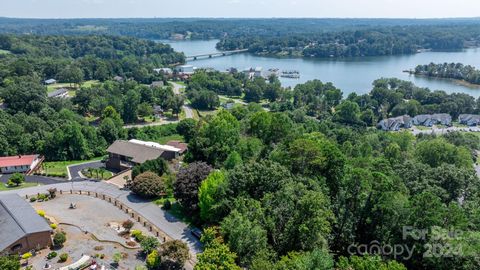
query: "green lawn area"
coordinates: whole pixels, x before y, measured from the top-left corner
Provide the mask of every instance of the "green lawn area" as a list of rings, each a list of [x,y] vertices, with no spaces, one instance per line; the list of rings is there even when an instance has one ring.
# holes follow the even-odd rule
[[[458,122],[452,122],[452,123],[454,127],[457,127],[464,128],[469,126],[461,124]]]
[[[431,130],[431,128],[429,127],[421,126],[419,125],[415,127],[419,130]]]
[[[184,87],[186,87],[187,86],[185,82],[181,81],[175,81],[173,82]],[[169,81],[172,82],[174,81]]]
[[[12,187],[8,187],[4,184],[6,183],[0,183],[0,191],[14,190],[19,189],[30,187],[37,186],[40,184],[29,182],[28,183],[24,183],[17,187],[18,186]]]
[[[184,137],[178,134],[173,134],[175,135],[165,136],[160,138],[155,141],[159,143],[160,144],[165,144],[169,141],[174,140],[180,141],[184,141]]]
[[[90,160],[74,161],[64,161],[44,162],[42,166],[44,173],[51,176],[64,177],[68,175],[66,167],[72,165],[79,164],[91,161],[95,161],[102,160],[103,157],[97,157]]]
[[[67,83],[56,83],[47,86],[47,92],[49,93],[59,88],[75,88],[74,85],[75,84]],[[97,80],[88,80],[90,81],[85,81],[82,85],[82,87],[90,87],[94,84],[96,84],[100,82]],[[74,89],[70,89],[69,91],[69,95],[73,97],[75,92]]]

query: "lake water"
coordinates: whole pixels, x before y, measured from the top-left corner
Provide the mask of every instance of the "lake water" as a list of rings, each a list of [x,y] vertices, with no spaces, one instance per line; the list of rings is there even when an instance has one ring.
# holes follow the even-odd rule
[[[291,86],[311,80],[318,79],[324,82],[331,82],[343,91],[345,96],[352,92],[367,93],[371,90],[373,80],[383,77],[394,77],[412,82],[421,87],[427,87],[433,90],[443,90],[449,93],[456,92],[463,92],[476,97],[480,97],[480,87],[468,87],[451,80],[436,79],[414,76],[401,71],[415,68],[419,64],[451,62],[457,62],[472,65],[480,69],[480,48],[454,52],[425,52],[412,55],[333,59],[280,58],[256,56],[248,53],[244,53],[227,56],[191,61],[187,63],[202,68],[208,67],[223,71],[231,67],[242,69],[250,67],[261,67],[265,70],[272,68],[277,68],[281,70],[298,70],[301,75],[300,79],[280,78],[283,86]],[[215,46],[218,40],[211,40],[207,41],[161,41],[171,45],[175,50],[184,52],[187,56],[199,54],[216,52]]]

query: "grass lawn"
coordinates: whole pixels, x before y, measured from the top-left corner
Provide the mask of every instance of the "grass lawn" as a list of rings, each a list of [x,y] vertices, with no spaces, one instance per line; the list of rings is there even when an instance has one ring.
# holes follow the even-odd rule
[[[420,125],[415,127],[419,130],[431,130],[431,127],[421,126]]]
[[[77,88],[73,86],[75,85],[74,84],[68,83],[56,83],[47,86],[47,92],[49,93],[59,88]],[[88,80],[90,81],[85,81],[82,85],[82,87],[90,87],[94,84],[96,84],[100,82],[97,80]],[[74,96],[75,91],[72,89],[69,90],[69,95],[72,96]]]
[[[68,88],[73,87],[73,84],[67,83],[57,83],[53,84],[47,85],[47,91],[48,93],[52,92],[57,89],[62,88]]]
[[[178,134],[173,134],[175,135],[165,136],[160,138],[155,141],[159,143],[160,144],[165,144],[169,141],[174,140],[180,141],[184,141],[184,137]]]
[[[461,124],[458,122],[452,122],[453,126],[456,127],[465,128],[469,126]]]
[[[181,81],[170,81],[172,82],[182,86],[185,87],[187,86],[185,82]]]
[[[29,187],[38,186],[39,184],[31,182],[27,182],[29,183],[24,183],[17,187],[17,186],[12,187],[8,187],[4,184],[6,183],[0,183],[0,191],[13,190],[25,188]]]
[[[102,159],[104,157],[97,157],[90,160],[76,161],[62,161],[48,162],[44,162],[42,166],[43,166],[44,172],[48,175],[52,176],[65,177],[68,175],[66,166],[72,165],[79,164],[91,161],[97,161]]]

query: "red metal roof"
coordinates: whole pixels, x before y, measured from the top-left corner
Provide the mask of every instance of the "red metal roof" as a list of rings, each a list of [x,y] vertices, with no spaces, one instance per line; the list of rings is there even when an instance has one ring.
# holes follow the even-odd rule
[[[26,165],[31,165],[38,156],[39,155],[24,155],[22,156],[16,156],[0,157],[0,167],[23,166]]]
[[[181,149],[181,151],[180,153],[182,154],[187,150],[188,146],[187,144],[179,141],[171,140],[173,141],[169,141],[165,144],[171,146],[172,146],[176,148]]]

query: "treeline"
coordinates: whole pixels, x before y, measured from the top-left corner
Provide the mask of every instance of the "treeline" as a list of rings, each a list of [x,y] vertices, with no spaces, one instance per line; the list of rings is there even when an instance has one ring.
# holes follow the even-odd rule
[[[132,78],[139,82],[146,83],[158,79],[158,75],[153,72],[153,68],[184,62],[184,55],[173,51],[169,45],[128,37],[96,36],[42,36],[24,35],[20,36],[8,35],[0,35],[0,49],[11,52],[0,56],[0,81],[10,76],[31,76],[35,74],[43,80],[53,78],[61,82],[67,82],[79,84],[86,80],[96,80],[103,81],[118,76],[126,78]]]
[[[172,18],[164,19],[160,18],[140,19],[24,19],[0,18],[0,33],[51,35],[117,35],[151,39],[168,39],[178,35],[183,38],[202,39],[223,38],[226,34],[230,36],[242,36],[248,34],[252,36],[282,36],[286,34],[304,34],[321,33],[334,31],[359,30],[381,27],[435,26],[435,27],[448,25],[465,26],[478,24],[480,20],[473,18],[441,19],[319,19],[307,18],[309,19],[290,18],[266,19],[235,19],[219,18],[215,19],[193,18]]]
[[[352,57],[409,54],[425,49],[438,50],[457,50],[472,46],[478,46],[480,33],[478,26],[474,25],[452,25],[448,26],[416,25],[415,26],[393,27],[372,27],[365,29],[355,29],[343,31],[317,32],[311,32],[307,34],[290,33],[286,32],[281,35],[263,36],[257,36],[246,33],[238,36],[226,36],[217,44],[218,48],[223,50],[246,49],[255,54],[298,56],[322,58],[327,57]]]
[[[212,265],[238,269],[242,267],[251,269],[377,269],[474,269],[479,267],[476,255],[480,224],[476,218],[479,201],[478,179],[473,168],[472,153],[480,147],[480,139],[473,134],[452,133],[444,137],[426,136],[415,137],[408,132],[388,133],[337,122],[333,119],[318,120],[298,111],[266,112],[258,105],[251,104],[245,107],[235,107],[230,112],[223,110],[216,115],[199,122],[190,119],[182,122],[182,132],[189,141],[189,152],[187,158],[191,163],[180,170],[173,185],[175,198],[194,221],[205,227],[203,239],[206,251],[199,255],[196,269],[210,269]],[[423,256],[431,245],[449,246],[456,250],[461,246],[465,250],[462,256],[435,256],[427,259]],[[406,245],[414,250],[410,257],[383,253],[381,258],[375,256],[376,247]],[[419,239],[402,234],[407,226],[428,232],[425,238]],[[453,228],[463,232],[461,237],[434,237],[434,230],[445,232]],[[357,247],[365,245],[371,254],[362,257]]]
[[[281,98],[270,104],[270,108],[275,111],[291,111],[299,114],[303,114],[323,120],[328,119],[352,125],[367,126],[375,126],[378,121],[382,119],[406,114],[412,116],[420,114],[448,113],[455,119],[461,114],[480,113],[480,100],[463,93],[454,93],[448,94],[443,91],[432,91],[427,88],[416,87],[413,83],[393,78],[382,78],[373,82],[373,88],[369,93],[360,95],[355,93],[350,94],[342,100],[342,92],[330,83],[326,83],[316,80],[298,85],[293,89],[293,99]]]
[[[175,95],[174,94],[171,86],[153,87],[140,84],[133,80],[123,82],[107,81],[101,84],[95,84],[89,87],[82,87],[76,91],[76,95],[71,100],[77,112],[85,116],[92,116],[101,117],[107,107],[111,105],[119,114],[123,123],[135,123],[140,119],[154,115],[154,107],[157,106],[163,113],[172,110],[172,114],[179,114],[184,101],[183,97]]]
[[[431,63],[427,65],[419,65],[414,69],[414,74],[418,75],[422,75],[430,77],[443,78],[453,79],[465,81],[469,83],[476,84],[480,84],[480,70],[478,70],[474,67],[469,65],[465,65],[461,63],[447,63],[439,64]]]
[[[0,156],[35,153],[44,154],[48,160],[81,160],[104,154],[107,146],[116,139],[139,136],[145,139],[159,137],[162,127],[150,128],[145,132],[134,129],[127,131],[123,128],[124,123],[136,122],[138,118],[151,115],[155,105],[178,114],[183,103],[183,98],[174,95],[171,87],[152,87],[141,84],[154,80],[165,80],[159,75],[153,74],[152,67],[183,59],[183,55],[175,53],[170,47],[156,43],[129,38],[123,38],[102,36],[92,37],[30,36],[8,36],[0,36],[0,47],[11,52],[0,56],[0,102],[2,106],[0,113]],[[82,84],[83,79],[98,79],[99,83],[78,88],[73,99],[47,98],[47,88],[43,84],[43,79],[53,77],[69,83]],[[124,82],[110,81],[113,75],[125,76]],[[65,70],[73,70],[72,74],[81,74],[82,76],[66,76]],[[101,75],[102,65],[107,66],[105,76]],[[86,120],[96,119],[93,125]]]
[[[268,101],[272,102],[283,97],[288,99],[288,91],[282,88],[281,84],[277,77],[272,76],[266,80],[261,77],[250,79],[246,74],[237,72],[231,74],[214,71],[197,71],[190,79],[187,83],[187,97],[191,100],[193,108],[202,109],[212,109],[216,107],[220,104],[218,95],[225,95],[231,97],[241,98],[246,102],[253,102],[258,103],[262,101]]]

